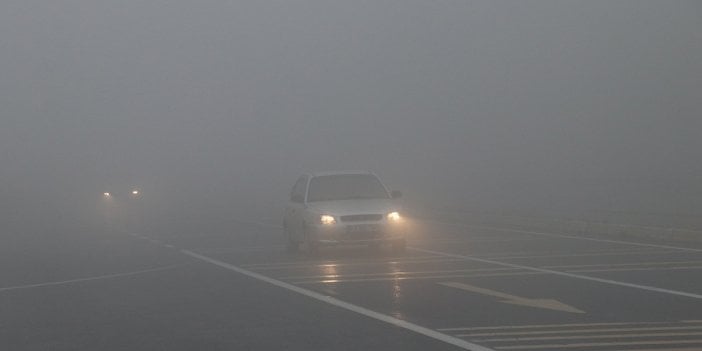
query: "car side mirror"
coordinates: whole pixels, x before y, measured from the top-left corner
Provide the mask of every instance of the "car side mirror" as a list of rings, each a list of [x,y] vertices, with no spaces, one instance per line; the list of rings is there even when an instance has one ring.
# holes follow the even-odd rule
[[[301,203],[304,202],[304,198],[303,196],[299,194],[294,194],[296,195],[292,195],[290,200],[293,202],[297,203]]]
[[[395,190],[391,192],[391,198],[396,199],[400,198],[402,197],[402,193],[399,191]]]

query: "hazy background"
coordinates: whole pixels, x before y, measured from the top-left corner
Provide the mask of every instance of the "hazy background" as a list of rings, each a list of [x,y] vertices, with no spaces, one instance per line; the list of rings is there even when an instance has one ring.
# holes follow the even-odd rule
[[[5,229],[30,223],[43,228],[65,223],[99,221],[105,213],[103,191],[127,192],[137,185],[144,192],[138,210],[153,223],[172,226],[191,221],[220,223],[227,218],[275,218],[297,176],[302,172],[332,169],[370,169],[380,174],[391,188],[404,191],[407,202],[441,207],[564,215],[598,210],[695,215],[702,213],[702,161],[702,3],[698,1],[431,1],[427,0],[355,1],[42,1],[4,0],[0,5],[0,220]]]

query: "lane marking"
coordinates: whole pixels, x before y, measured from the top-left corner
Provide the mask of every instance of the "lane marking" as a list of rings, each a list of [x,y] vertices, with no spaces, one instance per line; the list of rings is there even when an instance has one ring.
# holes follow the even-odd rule
[[[292,261],[283,261],[267,263],[253,263],[245,265],[244,267],[255,267],[295,265],[315,265],[324,266],[331,265],[352,264],[361,263],[365,264],[386,263],[397,263],[403,260],[417,260],[438,259],[436,258],[445,259],[444,257],[433,255],[413,255],[411,256],[381,257],[374,258],[372,257],[365,258],[351,257],[355,260],[349,261],[343,261],[338,259],[332,260],[316,259],[312,259],[309,261],[302,261],[298,260]]]
[[[702,249],[689,248],[624,241],[590,238],[532,231],[491,227],[430,220],[424,222],[431,222],[440,224],[465,228],[471,227],[498,231],[524,233],[550,237],[554,237],[612,243],[632,245],[637,246],[642,248],[634,250],[619,249],[594,252],[590,252],[570,254],[532,254],[522,253],[515,256],[503,256],[499,254],[495,255],[481,257],[509,259],[550,258],[563,257],[584,257],[630,255],[637,255],[652,254],[659,255],[678,252],[682,250],[694,252],[702,252]],[[414,244],[453,242],[477,243],[488,242],[507,242],[533,240],[535,239],[518,239],[482,239],[472,240],[450,239],[444,239],[432,241],[415,241]],[[282,228],[281,225],[263,222],[253,221],[241,223],[252,224],[267,227]],[[668,249],[665,251],[651,251],[652,247],[654,249]],[[508,255],[514,255],[513,252]]]
[[[391,261],[382,260],[352,261],[347,261],[307,262],[293,261],[269,263],[258,263],[242,265],[243,268],[255,269],[256,271],[267,270],[281,270],[303,268],[315,268],[326,267],[333,265],[337,267],[388,264],[403,264],[457,262],[465,261],[465,259],[459,258],[449,258],[442,256],[433,255],[431,256],[417,256],[398,258]],[[674,253],[680,252],[676,250],[668,251],[620,251],[601,253],[593,253],[548,255],[519,256],[505,255],[476,256],[476,257],[490,259],[511,259],[534,258],[547,258],[585,256],[589,257],[604,256],[637,255],[644,255]],[[216,251],[211,252],[207,249],[201,250],[193,250],[200,253],[215,253]]]
[[[277,277],[281,280],[310,280],[339,279],[358,278],[385,277],[393,279],[403,276],[405,276],[439,274],[462,273],[479,272],[493,272],[498,271],[515,270],[512,268],[484,268],[482,269],[473,269],[451,270],[421,271],[402,271],[378,273],[359,273],[345,274],[339,273],[322,275],[300,276],[293,276]]]
[[[412,247],[408,247],[409,249],[420,252],[431,254],[442,255],[448,257],[462,258],[473,261],[493,264],[507,267],[516,268],[537,272],[545,273],[584,280],[593,281],[612,285],[628,287],[643,290],[693,298],[698,299],[702,299],[702,295],[698,294],[655,287],[624,282],[578,274],[559,271],[515,264],[492,260],[478,258],[474,257],[443,252]]]
[[[266,252],[274,252],[276,251],[281,252],[286,248],[283,246],[264,246],[260,247],[248,247],[234,248],[220,249],[214,248],[212,249],[202,248],[195,251],[204,254],[218,255],[229,254],[253,253]]]
[[[654,271],[677,270],[691,270],[702,269],[702,266],[691,266],[667,267],[630,267],[603,269],[579,269],[567,270],[564,272],[575,273],[575,272],[582,273],[587,273],[610,272],[622,272],[645,271]]]
[[[495,347],[499,350],[517,350],[524,349],[522,350],[535,349],[554,349],[572,348],[595,347],[622,346],[653,345],[696,344],[702,344],[702,339],[693,339],[695,340],[686,339],[684,340],[656,341],[651,340],[647,341],[627,342],[617,342],[595,343],[585,343],[563,344],[528,345],[518,346],[507,346]]]
[[[241,267],[258,270],[267,270],[307,268],[324,268],[333,266],[338,267],[350,266],[371,265],[404,264],[424,263],[435,262],[459,262],[464,260],[453,258],[449,258],[433,255],[431,256],[419,256],[387,259],[383,260],[378,259],[366,260],[342,261],[295,261],[271,263],[247,264]]]
[[[427,260],[420,260],[396,262],[361,262],[349,263],[327,264],[305,264],[293,265],[295,264],[276,266],[267,266],[255,267],[243,266],[241,267],[258,271],[266,271],[277,270],[279,271],[305,269],[323,269],[332,266],[337,268],[344,267],[367,266],[381,265],[385,266],[390,264],[415,265],[429,263],[449,263],[466,261],[461,259],[449,258],[437,258],[439,259]]]
[[[383,314],[328,296],[284,282],[241,268],[225,262],[221,261],[187,250],[181,250],[181,252],[191,257],[214,265],[258,280],[326,303],[341,308],[402,328],[421,334],[426,336],[467,350],[478,351],[494,351],[492,349],[469,342],[410,322],[399,319]]]
[[[620,240],[602,239],[595,238],[561,234],[550,233],[534,231],[494,227],[477,225],[472,225],[463,223],[449,222],[434,220],[423,220],[424,222],[435,223],[452,226],[456,226],[466,228],[474,228],[501,231],[505,232],[524,233],[542,236],[562,238],[588,241],[621,244],[644,247],[650,247],[668,249],[679,250],[693,252],[702,252],[702,249],[665,245],[652,244]],[[282,225],[255,221],[241,223],[253,224],[261,226],[282,229]]]
[[[500,239],[493,239],[471,238],[440,239],[434,240],[412,240],[415,244],[438,243],[444,244],[459,243],[469,244],[472,243],[496,243],[507,242],[534,241],[549,240],[546,238],[522,237],[523,238],[514,237],[516,238]]]
[[[407,277],[385,278],[374,278],[342,279],[316,280],[292,281],[291,284],[302,285],[334,284],[345,283],[356,283],[379,282],[389,282],[417,280],[440,280],[462,278],[500,277],[507,276],[538,275],[546,273],[530,272],[516,274],[516,273],[477,274],[471,275],[449,275],[430,277]]]
[[[41,283],[24,285],[0,288],[0,292],[23,289],[41,287],[62,285],[90,281],[114,278],[130,276],[173,269],[187,264],[176,264],[174,265],[130,272],[113,274],[82,278],[60,281]]]
[[[652,247],[693,252],[702,252],[702,249],[694,248],[690,248],[675,246],[651,244],[636,242],[618,240],[602,239],[569,235],[549,233],[525,230],[491,227],[488,226],[472,225],[461,223],[456,223],[432,220],[428,220],[427,222],[435,223],[466,228],[473,228],[493,230],[507,232],[523,233],[544,236],[571,239],[589,241],[610,243],[646,247]]]
[[[563,312],[583,314],[586,312],[553,299],[526,298],[501,292],[457,282],[438,283],[445,286],[459,289],[475,293],[496,297],[503,300],[499,301],[499,302],[524,306],[538,308],[553,310]]]
[[[293,281],[292,284],[321,284],[344,283],[360,283],[369,282],[392,281],[415,280],[438,280],[461,278],[470,278],[493,277],[516,276],[538,275],[547,274],[540,272],[520,272],[518,273],[499,273],[475,274],[465,275],[467,274],[434,276],[414,277],[410,276],[404,277],[365,278],[351,279],[310,280],[304,281]]]
[[[598,253],[584,253],[562,254],[538,255],[509,256],[475,256],[480,257],[492,259],[521,259],[544,258],[583,257],[613,256],[621,256],[628,255],[632,256],[645,255],[649,256],[654,255],[662,255],[672,253],[680,253],[680,250],[671,250],[667,251],[629,251]]]
[[[600,267],[614,267],[637,266],[663,266],[681,264],[702,264],[702,261],[678,261],[658,262],[652,261],[654,262],[643,262],[623,263],[601,264],[595,264],[573,265],[552,265],[542,266],[542,268],[577,268]]]
[[[208,248],[197,248],[191,249],[195,252],[203,254],[219,254],[236,253],[247,252],[268,251],[275,250],[279,251],[284,249],[286,247],[282,245],[271,245],[269,246],[250,246],[230,247]]]
[[[694,320],[682,320],[684,321],[668,322],[620,322],[598,323],[582,323],[560,324],[549,324],[527,325],[490,326],[488,327],[462,327],[442,328],[436,329],[440,331],[469,331],[473,330],[477,331],[486,330],[501,330],[524,329],[549,328],[585,327],[614,326],[643,325],[664,325],[694,323],[702,323],[702,321]]]
[[[487,333],[478,333],[456,334],[460,337],[472,337],[481,336],[485,337],[500,336],[515,336],[538,335],[574,334],[579,333],[587,334],[604,332],[608,332],[612,333],[617,332],[657,331],[684,330],[690,330],[694,331],[698,330],[702,330],[702,326],[678,326],[674,327],[653,327],[631,328],[602,328],[586,329],[572,330],[574,329],[556,330],[528,331],[493,332]]]
[[[677,270],[702,269],[702,265],[696,266],[669,266],[677,264],[702,264],[702,261],[674,261],[672,262],[643,262],[637,263],[603,264],[567,265],[561,265],[543,266],[540,268],[566,268],[565,272],[608,272],[629,271],[652,270]],[[292,280],[314,280],[337,279],[368,278],[374,278],[387,277],[392,279],[402,276],[414,276],[434,274],[444,274],[482,272],[490,272],[515,270],[515,268],[476,268],[470,269],[447,270],[417,271],[398,271],[378,273],[344,273],[309,275],[285,276],[278,277],[278,279],[287,281]],[[321,266],[308,267],[322,269],[331,267],[338,268],[338,265],[319,265]]]
[[[640,339],[653,338],[677,336],[702,336],[702,332],[696,331],[692,332],[683,332],[661,333],[629,334],[594,335],[580,335],[558,336],[532,337],[493,338],[483,339],[474,339],[475,342],[511,342],[534,341],[563,340],[594,339],[621,339],[625,338],[634,339]]]
[[[658,348],[654,349],[649,348],[645,349],[631,349],[627,348],[626,351],[698,351],[702,350],[702,348],[698,347],[690,348],[680,348],[676,347],[673,349],[662,349]]]
[[[388,281],[411,280],[430,280],[443,279],[466,278],[500,277],[515,276],[545,275],[551,273],[528,271],[520,272],[491,273],[481,274],[454,274],[430,276],[410,276],[388,277],[364,278],[346,278],[342,275],[337,278],[293,281],[292,284],[318,284],[341,283],[352,283],[375,282]],[[702,267],[695,266],[693,267],[662,267],[640,268],[625,268],[603,269],[593,269],[571,270],[564,271],[564,273],[595,273],[618,272],[663,270],[693,270],[702,269]],[[284,277],[280,279],[288,279],[288,277]]]

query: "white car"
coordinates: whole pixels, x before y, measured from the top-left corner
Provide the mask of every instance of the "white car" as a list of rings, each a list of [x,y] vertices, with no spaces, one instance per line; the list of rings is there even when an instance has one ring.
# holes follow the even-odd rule
[[[285,209],[283,224],[288,249],[296,252],[303,243],[313,253],[321,246],[353,244],[363,244],[374,246],[389,244],[397,251],[404,251],[406,244],[403,221],[396,199],[401,197],[401,193],[394,190],[391,194],[375,174],[363,171],[346,171],[344,172],[328,172],[302,175],[295,184],[291,192],[289,205]]]

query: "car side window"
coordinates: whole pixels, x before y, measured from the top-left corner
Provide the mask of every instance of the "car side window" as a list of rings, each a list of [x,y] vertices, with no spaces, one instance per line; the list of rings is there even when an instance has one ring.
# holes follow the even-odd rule
[[[305,190],[306,185],[307,181],[307,178],[303,176],[299,178],[297,182],[295,184],[291,192],[291,195],[290,200],[293,202],[299,203],[304,202]]]

